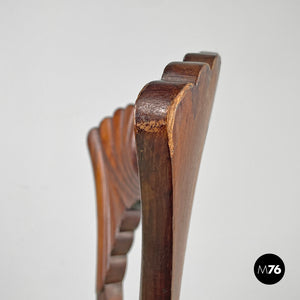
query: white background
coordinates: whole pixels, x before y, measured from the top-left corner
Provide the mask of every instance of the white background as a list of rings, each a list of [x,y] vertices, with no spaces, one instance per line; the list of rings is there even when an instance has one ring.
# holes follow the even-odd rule
[[[160,77],[164,67],[168,62],[181,60],[185,53],[206,50],[219,52],[222,57],[222,68],[195,197],[182,284],[181,299],[235,300],[300,299],[300,263],[299,162],[300,60],[299,55],[300,1],[126,1],[58,0],[26,1],[0,0],[0,268],[0,298],[4,300],[69,300],[94,299],[96,252],[96,225],[94,185],[91,166],[86,145],[86,135],[89,129],[116,109],[134,101],[144,84]],[[286,276],[275,286],[266,286],[257,281],[253,273],[253,265],[258,256],[268,252],[276,253],[285,261]],[[136,242],[129,256],[129,266],[125,281],[125,300],[138,299],[140,258],[140,229],[136,235]]]

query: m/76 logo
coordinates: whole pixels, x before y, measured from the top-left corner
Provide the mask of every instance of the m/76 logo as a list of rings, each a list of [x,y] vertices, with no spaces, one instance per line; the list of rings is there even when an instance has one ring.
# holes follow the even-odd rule
[[[257,273],[260,274],[258,273],[265,274],[263,273],[270,274],[273,272],[276,274],[280,274],[282,271],[280,267],[280,265],[267,265],[263,266],[263,267],[259,265],[258,268]]]
[[[271,285],[276,283],[280,281],[283,277],[285,272],[285,266],[281,258],[274,254],[272,254],[268,253],[270,254],[265,254],[259,257],[255,263],[254,268],[254,273],[257,279],[261,282],[265,284]]]

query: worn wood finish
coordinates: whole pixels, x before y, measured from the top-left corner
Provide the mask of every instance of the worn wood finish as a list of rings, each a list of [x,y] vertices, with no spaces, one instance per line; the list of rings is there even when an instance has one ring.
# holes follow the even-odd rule
[[[135,127],[142,205],[143,244],[142,249],[142,267],[140,296],[141,300],[152,300],[156,299],[165,300],[179,300],[181,280],[187,236],[192,205],[196,181],[213,102],[220,65],[220,59],[218,55],[213,53],[201,53],[199,54],[187,54],[182,62],[175,62],[168,65],[165,69],[160,81],[151,82],[143,88],[136,102],[135,119]]]
[[[131,106],[116,111],[113,117],[104,119],[98,128],[92,129],[89,134],[88,142],[94,170],[97,198],[98,222],[97,300],[122,300],[122,282],[126,267],[126,255],[130,248],[133,240],[133,232],[138,225],[140,217],[139,205],[135,205],[140,198],[142,202],[142,268],[140,288],[140,300],[179,300],[182,271],[191,211],[196,182],[217,83],[220,66],[220,57],[214,53],[194,53],[186,55],[183,62],[173,62],[166,66],[161,80],[151,82],[144,87],[138,97],[135,107]]]
[[[137,163],[135,142],[133,130],[133,105],[129,105],[126,109],[118,109],[112,118],[105,118],[101,123],[99,127],[91,130],[88,136],[88,142],[95,178],[97,201],[98,227],[98,252],[97,275],[97,295],[98,300],[122,300],[122,282],[126,267],[126,255],[130,248],[133,240],[133,232],[138,225],[140,217],[140,211],[133,206],[140,198],[140,191],[137,170]]]

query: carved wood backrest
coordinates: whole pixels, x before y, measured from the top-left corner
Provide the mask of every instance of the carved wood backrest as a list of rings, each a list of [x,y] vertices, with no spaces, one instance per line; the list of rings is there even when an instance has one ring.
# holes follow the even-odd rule
[[[123,109],[118,109],[111,118],[104,118],[99,127],[91,130],[88,137],[88,143],[94,172],[97,200],[98,230],[97,300],[122,300],[122,282],[126,267],[126,257],[133,240],[133,232],[138,225],[140,218],[140,206],[142,211],[142,258],[140,292],[140,300],[179,300],[184,256],[195,187],[217,83],[220,66],[220,57],[214,53],[200,52],[185,55],[183,62],[174,62],[167,65],[160,80],[151,82],[144,87],[138,96],[135,106],[130,105]]]

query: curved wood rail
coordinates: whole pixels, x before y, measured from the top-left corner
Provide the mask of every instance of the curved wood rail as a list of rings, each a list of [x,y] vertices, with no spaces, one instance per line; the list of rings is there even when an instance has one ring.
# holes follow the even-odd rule
[[[142,270],[140,288],[140,300],[179,300],[181,280],[190,218],[196,182],[220,69],[220,58],[216,53],[188,53],[182,62],[174,62],[167,65],[160,80],[151,82],[142,89],[134,106],[130,105],[124,109],[118,109],[111,118],[104,118],[99,127],[91,130],[88,137],[88,143],[94,171],[97,201],[98,231],[97,300],[122,300],[122,282],[126,267],[126,257],[133,240],[133,232],[138,225],[140,217],[139,200],[142,204]]]
[[[151,82],[143,88],[136,102],[135,119],[135,127],[142,205],[142,226],[143,234],[142,257],[142,269],[140,295],[141,300],[175,300],[179,299],[183,264],[191,211],[195,187],[214,97],[220,66],[220,57],[213,53],[201,53],[199,54],[187,54],[182,62],[177,62],[167,65],[160,81]]]
[[[140,217],[140,210],[136,203],[140,198],[140,191],[137,170],[137,160],[136,155],[135,140],[133,132],[133,105],[129,105],[126,109],[118,109],[114,114],[112,118],[105,118],[101,123],[99,127],[91,130],[88,136],[88,144],[93,166],[95,179],[97,200],[98,230],[98,252],[97,275],[97,290],[98,300],[122,300],[122,281],[125,273],[126,265],[126,255],[130,248],[133,240],[133,232],[139,223]]]

